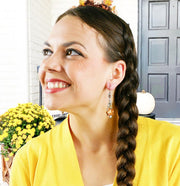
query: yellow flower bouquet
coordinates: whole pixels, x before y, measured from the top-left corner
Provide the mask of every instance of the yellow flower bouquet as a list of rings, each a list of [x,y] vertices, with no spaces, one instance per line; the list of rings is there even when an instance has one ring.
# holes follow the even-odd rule
[[[7,162],[10,157],[14,156],[18,149],[21,147],[34,137],[38,136],[46,132],[52,128],[54,127],[55,123],[54,119],[44,107],[37,104],[27,103],[23,104],[19,104],[16,108],[11,108],[6,112],[2,115],[0,117],[0,142],[3,146],[0,153],[4,156]]]

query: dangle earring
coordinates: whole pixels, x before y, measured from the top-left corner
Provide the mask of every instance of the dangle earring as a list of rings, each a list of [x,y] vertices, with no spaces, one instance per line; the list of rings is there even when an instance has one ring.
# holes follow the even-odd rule
[[[113,118],[112,117],[114,114],[114,109],[112,107],[112,94],[110,89],[109,91],[108,95],[108,99],[109,99],[107,108],[106,113],[109,118]]]

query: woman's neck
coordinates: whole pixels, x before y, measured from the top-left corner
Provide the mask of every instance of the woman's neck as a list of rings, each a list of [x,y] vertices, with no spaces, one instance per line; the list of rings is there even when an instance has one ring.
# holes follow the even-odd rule
[[[90,116],[84,115],[70,114],[69,117],[69,125],[74,143],[75,143],[81,148],[89,148],[89,150],[94,151],[99,151],[102,147],[111,148],[113,147],[116,141],[116,136],[118,128],[118,119],[117,114],[114,114],[113,118],[109,119],[105,113],[100,115],[96,114],[88,115]]]

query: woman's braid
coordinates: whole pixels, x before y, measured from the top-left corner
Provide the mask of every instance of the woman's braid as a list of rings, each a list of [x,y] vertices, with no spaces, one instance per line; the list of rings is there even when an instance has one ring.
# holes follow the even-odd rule
[[[129,26],[125,24],[124,31],[124,41],[125,45],[124,58],[127,67],[125,79],[123,81],[116,89],[114,97],[115,99],[115,104],[118,110],[119,119],[118,124],[119,130],[117,136],[117,147],[116,151],[117,165],[117,184],[120,186],[133,186],[133,180],[135,176],[135,159],[136,137],[138,128],[137,123],[138,111],[136,105],[136,92],[138,85],[138,76],[136,71],[137,65],[137,60],[136,56],[135,47],[132,39],[131,32],[129,30]],[[130,36],[129,33],[130,32]]]

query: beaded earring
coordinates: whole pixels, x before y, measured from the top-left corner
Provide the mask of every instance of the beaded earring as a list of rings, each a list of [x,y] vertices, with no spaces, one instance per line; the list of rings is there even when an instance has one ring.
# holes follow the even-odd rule
[[[114,114],[114,109],[112,107],[112,95],[111,90],[109,90],[108,97],[109,100],[107,108],[106,113],[109,118],[113,118],[112,117]]]

